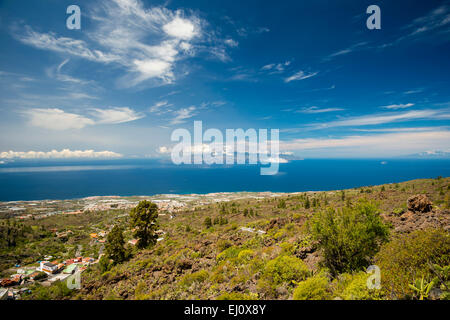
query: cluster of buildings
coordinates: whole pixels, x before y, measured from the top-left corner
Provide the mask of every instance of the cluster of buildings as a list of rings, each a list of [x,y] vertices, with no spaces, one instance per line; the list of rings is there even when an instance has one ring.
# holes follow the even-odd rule
[[[170,200],[167,199],[163,200],[152,200],[158,207],[158,209],[165,211],[172,212],[177,211],[186,207],[186,204],[182,202],[175,200]]]
[[[13,287],[21,286],[41,280],[43,285],[50,285],[56,281],[63,281],[73,274],[84,271],[89,265],[97,263],[99,261],[89,257],[79,257],[66,260],[60,262],[56,260],[51,262],[47,260],[39,261],[39,267],[24,267],[16,269],[16,273],[7,278],[0,279],[0,300],[5,299],[14,299],[20,297],[21,293],[29,291],[29,288],[15,288]],[[44,257],[48,259],[52,257]]]
[[[119,209],[125,209],[123,210],[134,208],[137,204],[137,202],[133,202],[123,199],[105,199],[103,200],[98,200],[88,204],[84,206],[84,207],[82,211],[101,211]]]

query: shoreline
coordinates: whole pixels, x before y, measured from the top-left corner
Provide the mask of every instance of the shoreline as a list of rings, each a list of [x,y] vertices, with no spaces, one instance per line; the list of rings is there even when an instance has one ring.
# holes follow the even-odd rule
[[[361,188],[375,187],[384,185],[388,185],[412,181],[417,181],[430,179],[434,178],[418,178],[416,179],[411,179],[372,185],[354,186],[355,187],[337,189],[323,190],[317,190],[295,191],[291,192],[271,191],[226,191],[202,193],[159,193],[143,195],[91,195],[83,197],[65,198],[61,199],[55,198],[38,199],[28,200],[0,200],[0,204],[25,203],[47,202],[58,201],[86,201],[98,199],[113,199],[136,198],[159,198],[163,197],[168,198],[175,197],[210,197],[216,195],[221,196],[225,195],[248,194],[275,194],[284,195],[308,193],[329,192],[335,192],[343,190],[349,190]],[[449,178],[450,176],[442,176],[443,179]]]

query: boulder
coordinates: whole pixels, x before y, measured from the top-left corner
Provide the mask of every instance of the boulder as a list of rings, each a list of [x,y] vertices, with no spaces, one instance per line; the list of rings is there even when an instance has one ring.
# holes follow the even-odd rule
[[[408,210],[412,212],[416,212],[425,213],[430,212],[432,209],[432,204],[431,202],[426,195],[422,194],[418,194],[418,195],[411,196],[407,201]]]

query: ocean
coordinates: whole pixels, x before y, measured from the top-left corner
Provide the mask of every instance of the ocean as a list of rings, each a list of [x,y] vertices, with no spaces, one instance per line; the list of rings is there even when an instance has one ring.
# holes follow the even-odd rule
[[[356,160],[342,159],[311,159],[291,161],[280,165],[279,174],[272,176],[260,176],[260,166],[252,165],[212,166],[175,165],[161,161],[140,159],[122,160],[59,161],[49,160],[38,160],[17,161],[0,164],[0,201],[59,199],[71,199],[92,196],[116,195],[121,196],[167,194],[181,194],[248,191],[255,192],[267,191],[280,192],[323,191],[399,182],[414,179],[444,177],[450,176],[450,160],[438,159],[397,159],[393,160],[373,159]]]

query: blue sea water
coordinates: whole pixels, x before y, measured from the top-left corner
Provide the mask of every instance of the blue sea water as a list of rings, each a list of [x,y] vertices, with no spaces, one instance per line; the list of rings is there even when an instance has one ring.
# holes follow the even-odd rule
[[[421,178],[434,178],[438,176],[450,177],[450,160],[438,159],[403,159],[387,160],[373,159],[363,160],[307,159],[280,164],[279,174],[272,176],[260,176],[260,166],[241,165],[227,166],[176,166],[172,164],[153,160],[106,160],[84,161],[23,161],[0,164],[0,201],[56,199],[70,199],[90,196],[113,195],[127,196],[136,195],[149,195],[171,193],[180,194],[246,191],[255,191],[290,192],[332,190],[398,182]]]

